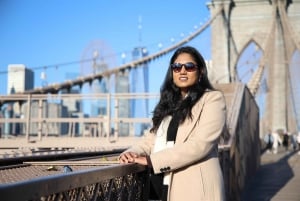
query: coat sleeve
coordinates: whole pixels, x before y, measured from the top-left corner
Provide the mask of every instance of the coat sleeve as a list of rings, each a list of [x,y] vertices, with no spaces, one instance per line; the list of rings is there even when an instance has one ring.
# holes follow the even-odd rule
[[[182,168],[200,161],[209,155],[218,144],[218,140],[222,133],[225,124],[226,114],[226,108],[225,101],[224,97],[222,93],[218,91],[212,91],[206,93],[198,102],[194,107],[200,108],[196,110],[199,114],[193,114],[195,118],[190,123],[194,124],[193,128],[187,136],[189,136],[182,142],[176,142],[174,146],[152,154],[150,156],[153,167],[154,173],[159,173],[164,172],[173,171],[177,169]],[[185,129],[178,129],[179,132],[185,132]],[[182,135],[183,133],[178,132],[177,135]]]
[[[133,152],[139,155],[143,156],[150,155],[153,149],[155,140],[155,134],[154,134],[149,131],[143,138],[140,142],[132,146],[128,149],[123,152]]]

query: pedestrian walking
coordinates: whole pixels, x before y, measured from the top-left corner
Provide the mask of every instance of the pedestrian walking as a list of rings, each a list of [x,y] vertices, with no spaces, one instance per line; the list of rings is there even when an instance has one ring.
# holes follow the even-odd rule
[[[297,135],[297,139],[298,149],[298,154],[300,154],[300,130]]]
[[[273,140],[273,153],[276,154],[278,153],[278,146],[282,144],[282,141],[278,133],[276,132],[278,131],[274,131],[272,132]]]
[[[298,150],[297,149],[297,134],[295,133],[291,134],[290,135],[291,147],[293,150],[294,151]]]
[[[269,129],[269,131],[264,137],[264,142],[266,143],[266,147],[267,153],[271,153],[274,141],[274,139],[271,131]]]
[[[284,132],[283,137],[283,143],[282,143],[286,151],[288,151],[289,147],[289,141],[290,135],[289,137],[288,132]]]

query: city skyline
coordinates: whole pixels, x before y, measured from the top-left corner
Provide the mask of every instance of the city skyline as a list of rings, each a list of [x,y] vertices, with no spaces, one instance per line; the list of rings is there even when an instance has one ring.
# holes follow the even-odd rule
[[[35,87],[42,86],[42,83],[62,83],[68,73],[80,73],[81,67],[85,65],[83,59],[92,58],[91,51],[95,48],[113,54],[114,58],[109,60],[108,55],[104,57],[111,63],[111,68],[132,60],[130,53],[134,47],[142,45],[146,47],[151,54],[178,41],[192,32],[209,18],[209,11],[204,2],[191,0],[175,3],[170,1],[162,2],[156,1],[143,3],[136,1],[129,3],[125,3],[121,1],[104,2],[92,1],[88,4],[81,1],[74,3],[70,1],[63,1],[60,5],[54,2],[31,2],[27,0],[23,2],[12,1],[4,3],[2,9],[5,16],[2,20],[5,29],[0,35],[4,42],[0,48],[0,52],[3,56],[0,60],[0,79],[7,83],[7,68],[9,64],[23,64],[28,68],[33,70],[35,74]],[[164,58],[149,67],[150,80],[149,91],[158,92],[163,78],[162,74],[153,76],[158,68],[166,68],[168,64],[168,58]],[[193,42],[202,50],[205,57],[209,59],[210,55],[208,33]],[[0,94],[5,96],[7,87],[2,85],[0,89]],[[188,11],[182,13],[181,7],[183,3]],[[32,30],[32,37],[29,33],[28,29]],[[46,8],[52,10],[44,12]],[[37,16],[42,16],[39,20]],[[43,76],[47,78],[42,80]]]

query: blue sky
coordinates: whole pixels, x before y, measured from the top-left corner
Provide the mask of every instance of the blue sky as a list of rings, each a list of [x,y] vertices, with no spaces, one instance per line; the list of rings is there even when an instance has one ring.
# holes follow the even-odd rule
[[[23,64],[35,71],[35,87],[41,86],[40,74],[45,71],[48,83],[56,83],[63,82],[66,78],[66,73],[82,73],[82,68],[86,68],[86,64],[78,61],[84,59],[91,58],[91,49],[96,47],[114,57],[104,57],[111,66],[117,66],[124,62],[121,58],[122,52],[126,54],[124,61],[128,63],[131,59],[130,53],[133,48],[141,45],[146,47],[151,54],[159,50],[159,44],[162,44],[162,48],[172,44],[172,40],[177,41],[192,32],[203,23],[209,19],[210,14],[205,1],[201,0],[154,0],[150,1],[134,0],[90,0],[86,1],[80,0],[50,0],[46,1],[26,0],[1,0],[0,5],[0,21],[1,27],[0,38],[1,42],[0,49],[0,95],[7,94],[7,65],[12,64]],[[165,57],[150,65],[150,92],[158,92],[163,79],[165,70],[168,64],[169,57]],[[208,30],[195,39],[190,44],[198,47],[206,59],[210,59],[210,34]]]

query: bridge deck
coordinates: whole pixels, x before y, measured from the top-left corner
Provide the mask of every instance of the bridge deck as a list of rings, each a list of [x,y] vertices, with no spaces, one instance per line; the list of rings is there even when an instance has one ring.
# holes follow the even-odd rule
[[[271,153],[264,153],[261,158],[261,165],[254,177],[250,180],[246,186],[245,190],[243,194],[243,201],[300,201],[300,152],[296,151],[291,151],[287,152],[281,148],[279,153],[275,154]]]
[[[60,153],[65,152],[91,151],[109,151],[117,149],[125,149],[142,139],[138,137],[120,137],[116,138],[112,137],[109,139],[105,137],[61,137],[45,137],[41,140],[38,139],[38,137],[32,137],[28,140],[23,136],[18,137],[0,138],[0,158],[6,158],[22,156],[30,156],[39,154],[38,150],[44,150],[49,149],[49,151]]]

